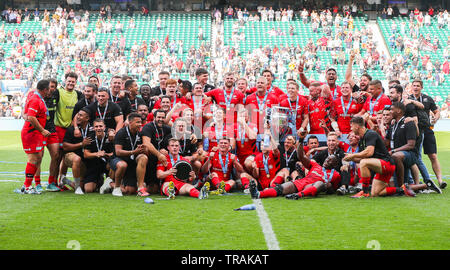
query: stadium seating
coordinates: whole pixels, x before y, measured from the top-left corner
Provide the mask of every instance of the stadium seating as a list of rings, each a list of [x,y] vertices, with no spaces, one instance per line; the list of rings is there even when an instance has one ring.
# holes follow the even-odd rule
[[[171,40],[183,40],[183,53],[178,53],[176,56],[185,62],[190,48],[199,48],[203,41],[208,47],[211,43],[211,14],[189,13],[171,13],[169,14],[155,14],[151,16],[119,14],[114,14],[112,18],[113,27],[118,20],[124,24],[123,33],[116,33],[115,29],[110,33],[96,33],[96,48],[104,49],[107,41],[124,36],[126,40],[125,56],[130,60],[130,48],[135,42],[139,45],[145,40],[149,45],[152,40],[157,40],[162,44],[167,36]],[[255,22],[248,22],[243,29],[245,40],[238,42],[239,54],[243,56],[257,48],[268,46],[271,48],[291,45],[304,47],[310,37],[315,42],[325,35],[321,29],[316,33],[312,31],[311,23],[304,24],[300,17],[295,20],[288,22],[261,21]],[[435,52],[421,51],[421,55],[429,55],[432,61],[439,60],[442,64],[444,60],[442,56],[450,34],[450,28],[438,29],[434,18],[430,26],[420,28],[420,33],[424,35],[430,34],[431,38],[438,37],[441,47]],[[450,93],[450,81],[447,77],[443,84],[436,86],[430,81],[424,80],[424,91],[433,96],[437,95],[443,100],[439,104],[443,102]],[[13,31],[17,28],[23,33],[38,32],[42,30],[41,22],[27,21],[20,24],[10,24],[0,23],[0,27],[4,27],[5,32]],[[328,66],[333,66],[337,69],[338,75],[337,83],[342,83],[347,65],[333,65],[330,51],[318,51],[318,56],[322,63],[323,70]],[[401,21],[409,22],[409,18],[398,17],[393,19],[384,19],[378,18],[378,22],[387,44],[389,38],[392,34],[391,24],[395,21],[399,26]],[[224,19],[224,38],[225,46],[232,44],[232,26],[236,19]],[[34,75],[38,77],[43,58],[43,52],[36,48],[37,54],[34,61],[24,63],[24,66],[33,66]],[[367,71],[375,78],[383,80],[387,78],[379,66]],[[354,29],[360,29],[366,26],[366,17],[354,17]],[[100,14],[91,14],[88,28],[88,32],[95,31],[95,26]],[[15,44],[5,42],[0,44],[5,50],[5,58],[9,56]],[[280,36],[269,36],[268,31],[274,28],[280,30],[285,34]],[[75,38],[73,24],[69,20],[67,28],[70,38]],[[316,71],[307,72],[307,77],[319,80],[321,76]],[[285,78],[277,78],[274,83],[283,89],[286,83]],[[192,79],[187,71],[173,76],[184,79]],[[65,65],[60,65],[57,78],[61,81],[63,76]],[[355,77],[361,76],[359,66],[355,63],[353,70]],[[108,80],[113,74],[101,73],[100,77],[103,81]],[[204,38],[201,42],[197,37],[200,26],[203,30]],[[156,22],[159,17],[162,22],[162,30],[156,30]],[[399,49],[388,47],[392,55],[402,53]],[[136,28],[128,28],[132,17],[135,22]],[[291,36],[289,30],[291,24],[294,28],[295,35]],[[73,61],[66,64],[73,68],[77,64]],[[0,68],[5,68],[5,61],[0,62]],[[87,66],[90,62],[80,62],[83,67]],[[366,51],[361,47],[362,56],[366,56]],[[206,64],[210,65],[210,58],[206,57]],[[142,78],[137,78],[139,84],[143,83]],[[336,30],[334,24],[332,28],[333,34]],[[24,42],[22,37],[20,44]]]
[[[5,35],[9,31],[14,32],[16,28],[21,32],[21,35],[26,32],[27,33],[37,33],[42,30],[41,22],[28,21],[26,22],[22,22],[20,25],[16,24],[7,24],[3,22],[0,22],[0,28],[4,26]],[[35,47],[36,53],[35,61],[32,61],[23,63],[25,67],[32,66],[34,73],[33,75],[36,76],[42,60],[43,56],[43,52],[38,50],[39,49]],[[5,51],[5,59],[11,55],[11,51],[16,48],[14,43],[4,41],[4,43],[0,43],[0,45]],[[5,68],[5,62],[0,60],[0,68]],[[24,43],[23,36],[19,41],[22,46]],[[25,54],[25,52],[22,53]]]
[[[448,38],[450,35],[450,29],[448,28],[439,29],[437,25],[437,18],[432,18],[430,26],[422,26],[418,32],[424,36],[429,35],[433,41],[436,36],[438,39],[440,44],[439,48],[435,51],[420,50],[420,56],[428,55],[433,63],[437,60],[442,64],[445,60],[443,54],[444,49],[447,45]],[[409,37],[409,17],[396,17],[392,19],[384,19],[378,18],[378,23],[386,42],[392,56],[398,54],[403,55],[403,53],[400,49],[389,46],[389,39],[394,33],[392,29],[394,22],[397,24],[397,36],[400,31],[400,25],[402,22],[406,22],[406,33],[405,35]],[[434,78],[432,81],[424,80],[424,92],[432,96],[439,96],[442,100],[438,100],[437,104],[442,105],[442,104],[450,93],[450,78],[447,74],[445,81],[438,86],[434,85]],[[410,61],[408,61],[407,65],[410,70],[412,70]],[[423,65],[421,60],[419,57],[419,66]]]
[[[245,35],[245,40],[239,42],[239,47],[241,55],[245,56],[249,52],[261,47],[262,48],[268,45],[271,49],[274,45],[281,46],[299,45],[303,48],[311,37],[315,44],[318,39],[322,38],[325,34],[320,28],[318,32],[313,32],[310,22],[304,24],[300,17],[295,20],[288,22],[266,21],[248,22],[243,30]],[[338,76],[337,83],[342,83],[345,79],[344,75],[348,64],[340,65],[333,65],[331,53],[327,51],[318,51],[318,56],[322,63],[322,71],[327,67],[332,66],[337,69]],[[224,24],[224,37],[225,45],[231,45],[232,29],[236,19],[225,19]],[[354,28],[359,30],[366,26],[366,17],[354,17]],[[373,77],[381,80],[385,79],[385,75],[379,67],[369,70]],[[268,33],[272,28],[281,30],[285,35],[280,36],[269,36]],[[319,80],[319,74],[314,70],[310,72],[306,72],[306,77]],[[284,89],[287,81],[279,77],[274,84]],[[359,67],[354,63],[353,71],[355,76],[360,76]],[[289,35],[289,29],[291,25],[294,27],[294,36]],[[367,50],[361,48],[363,58]],[[335,34],[336,30],[333,24],[332,30]],[[348,60],[348,54],[345,59]]]

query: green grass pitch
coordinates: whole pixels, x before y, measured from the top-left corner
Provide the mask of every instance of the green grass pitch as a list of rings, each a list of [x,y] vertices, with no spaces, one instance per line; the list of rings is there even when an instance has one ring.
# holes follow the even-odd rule
[[[110,195],[91,194],[77,197],[73,192],[47,193],[32,196],[16,194],[13,190],[22,186],[26,155],[22,150],[19,132],[0,132],[0,250],[70,250],[74,239],[81,250],[121,249],[126,250],[264,250],[268,248],[259,219],[256,211],[233,211],[233,209],[252,202],[250,196],[237,193],[227,196],[211,196],[206,201],[187,197],[178,197],[174,200],[168,201],[159,196],[151,195],[156,204],[145,204],[143,198],[132,196],[117,198]],[[419,194],[416,198],[400,197],[390,197],[359,200],[333,195],[320,195],[316,198],[288,202],[284,197],[262,200],[280,248],[286,250],[367,250],[369,241],[376,240],[381,250],[422,250],[449,249],[450,196],[448,187],[442,194]],[[439,149],[438,153],[443,173],[450,185],[450,133],[439,132],[437,136]],[[48,171],[49,157],[47,151],[43,163],[43,171]],[[428,158],[424,157],[427,166],[431,168]],[[42,181],[47,181],[47,175],[43,174]]]

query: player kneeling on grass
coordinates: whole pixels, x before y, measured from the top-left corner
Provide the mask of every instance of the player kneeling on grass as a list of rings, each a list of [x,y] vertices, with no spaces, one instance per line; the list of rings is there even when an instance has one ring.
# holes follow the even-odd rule
[[[75,194],[79,195],[84,194],[81,187],[81,181],[85,174],[86,170],[86,166],[84,162],[84,158],[83,149],[89,145],[92,141],[88,135],[92,130],[89,124],[90,115],[90,111],[85,107],[80,110],[75,116],[77,125],[77,127],[81,132],[81,136],[75,136],[75,127],[71,126],[67,128],[63,141],[63,150],[65,153],[63,159],[64,165],[72,169],[73,176],[74,182],[70,181],[65,176],[62,181],[66,186],[70,186],[75,189]]]
[[[161,188],[161,193],[167,196],[172,199],[174,199],[176,195],[188,195],[195,198],[202,199],[207,198],[209,189],[209,183],[205,183],[205,184],[200,191],[195,188],[191,183],[195,180],[195,172],[191,170],[189,174],[189,177],[186,182],[177,178],[177,170],[174,165],[179,161],[184,161],[188,162],[186,159],[179,155],[180,147],[180,143],[176,138],[171,138],[168,142],[168,148],[169,154],[166,156],[167,160],[167,165],[165,166],[160,162],[158,162],[157,171],[157,178],[162,180],[163,184]]]
[[[243,170],[242,166],[236,156],[230,152],[230,138],[224,137],[218,140],[218,148],[217,152],[211,151],[206,161],[203,165],[201,171],[204,175],[210,172],[209,177],[211,181],[213,187],[217,189],[217,193],[221,194],[222,193],[230,192],[232,188],[236,185],[236,181],[230,178],[234,167],[238,176],[240,176]]]
[[[329,180],[325,177],[329,175],[323,172],[332,171],[338,162],[336,155],[331,155],[326,158],[322,167],[316,162],[308,158],[305,154],[303,148],[303,140],[305,136],[304,133],[300,138],[300,144],[298,145],[297,152],[298,158],[304,167],[308,172],[304,178],[298,178],[293,181],[283,183],[272,188],[268,188],[262,191],[258,191],[255,180],[251,180],[249,185],[251,197],[254,199],[261,198],[282,196],[286,196],[287,199],[297,199],[309,196],[315,196],[320,192],[326,190]]]
[[[105,174],[113,176],[113,174],[108,163],[113,154],[114,146],[113,142],[109,140],[107,130],[103,119],[97,118],[93,123],[94,133],[89,138],[93,141],[84,150],[84,156],[87,169],[83,180],[84,186],[84,192],[89,193],[94,192],[98,187],[102,185],[103,179],[103,174]],[[113,181],[109,176],[105,182],[109,183]]]
[[[148,160],[146,148],[143,144],[140,132],[142,121],[141,116],[136,113],[130,113],[127,118],[129,124],[118,131],[114,138],[115,146],[115,154],[110,163],[111,168],[115,171],[114,179],[115,181],[112,196],[123,196],[123,193],[128,194],[135,194],[138,190],[138,196],[149,196],[144,185],[144,179]]]
[[[407,196],[415,196],[415,193],[404,185],[401,187],[389,187],[389,182],[395,171],[395,164],[386,147],[380,135],[375,131],[366,128],[366,124],[363,118],[359,116],[354,116],[350,122],[351,128],[355,135],[360,136],[359,147],[359,152],[351,154],[347,153],[343,160],[346,161],[353,161],[360,164],[360,180],[362,183],[362,191],[351,197],[355,198],[383,196],[398,194],[403,194]],[[371,191],[369,190],[370,186],[371,174],[376,173],[373,179]]]

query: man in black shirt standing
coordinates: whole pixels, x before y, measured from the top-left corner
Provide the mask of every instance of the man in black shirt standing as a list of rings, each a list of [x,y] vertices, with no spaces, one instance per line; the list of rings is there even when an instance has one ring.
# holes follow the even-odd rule
[[[372,81],[372,77],[368,74],[366,73],[361,75],[359,83],[360,83],[359,87],[353,79],[352,71],[355,55],[355,53],[352,49],[349,60],[345,75],[345,80],[350,83],[350,85],[352,88],[352,92],[356,92],[363,91],[367,92],[369,83]]]
[[[422,128],[423,128],[423,146],[424,152],[429,158],[434,172],[438,181],[440,188],[444,189],[448,184],[442,180],[442,175],[439,161],[437,155],[437,146],[436,139],[434,133],[432,129],[436,122],[440,117],[440,112],[433,99],[429,96],[422,94],[423,84],[422,80],[413,80],[412,85],[413,95],[410,96],[411,99],[418,101],[424,105],[424,109],[426,118],[425,121],[421,121],[419,114],[419,123],[425,122],[425,124]],[[430,111],[433,115],[431,122],[429,118]],[[421,149],[419,149],[419,158],[421,158]],[[419,167],[420,169],[422,164],[419,161]]]
[[[131,112],[136,112],[138,107],[138,105],[145,104],[146,104],[144,100],[142,98],[138,97],[137,98],[138,90],[138,86],[136,82],[136,81],[131,79],[126,81],[124,86],[126,91],[127,91],[128,97],[129,103],[130,101],[130,106]]]
[[[57,180],[59,172],[59,165],[61,158],[58,134],[56,133],[56,129],[54,124],[54,120],[57,103],[55,99],[52,96],[53,92],[57,89],[57,81],[54,79],[49,79],[49,83],[50,95],[49,97],[44,98],[49,114],[44,129],[48,130],[51,133],[49,137],[47,137],[44,145],[46,146],[49,152],[51,160],[50,162],[48,184],[45,191],[61,191],[57,186]],[[36,171],[35,177],[40,174],[40,166],[37,172]]]
[[[352,197],[355,198],[360,198],[372,196],[384,196],[398,194],[404,194],[408,196],[415,196],[415,194],[404,185],[400,188],[393,187],[389,187],[389,182],[395,171],[395,167],[394,162],[387,149],[380,135],[375,131],[367,129],[363,118],[359,116],[354,116],[350,122],[352,132],[356,135],[360,137],[359,148],[359,152],[351,154],[347,153],[343,160],[346,161],[353,161],[360,164],[360,182],[361,180],[363,190]],[[375,175],[372,184],[372,188],[369,195],[369,189],[372,171]]]
[[[208,82],[209,74],[207,70],[203,68],[200,68],[196,70],[195,75],[198,83],[202,85],[204,91],[202,92],[206,93],[216,88],[216,87],[207,83]]]
[[[80,110],[82,108],[94,102],[97,94],[98,89],[96,85],[94,84],[88,84],[84,86],[83,95],[85,96],[79,100],[74,107],[72,115],[72,118],[75,118],[75,116]]]
[[[115,133],[123,127],[124,123],[124,117],[121,110],[119,106],[109,100],[109,94],[107,88],[99,88],[97,95],[97,100],[85,107],[90,111],[90,117],[91,121],[99,118],[103,119],[108,130],[108,136],[112,139]]]
[[[111,79],[110,85],[109,96],[109,100],[117,104],[121,108],[124,118],[125,120],[127,116],[131,111],[131,109],[130,102],[122,90],[122,77],[117,75]]]
[[[157,95],[156,98],[151,96],[151,90],[152,90],[149,84],[142,84],[140,87],[139,92],[146,105],[148,106],[149,111],[151,111],[152,110],[155,103],[159,98]]]
[[[160,97],[164,95],[166,95],[166,82],[169,78],[170,77],[170,73],[166,71],[161,71],[158,75],[158,77],[159,85],[151,89],[150,96],[151,97]]]

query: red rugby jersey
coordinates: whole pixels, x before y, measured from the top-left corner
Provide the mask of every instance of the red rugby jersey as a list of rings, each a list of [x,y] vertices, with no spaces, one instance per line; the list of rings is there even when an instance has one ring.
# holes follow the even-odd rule
[[[237,157],[230,152],[227,152],[227,154],[221,154],[218,150],[214,155],[211,161],[210,160],[211,164],[210,173],[215,172],[218,176],[220,180],[226,181],[230,179],[231,173],[232,172],[234,159]],[[225,168],[226,174],[224,171]],[[227,159],[227,155],[228,153],[228,157]],[[228,163],[227,165],[227,161],[228,159]],[[223,168],[222,166],[223,163]]]
[[[363,109],[370,114],[371,117],[375,117],[378,111],[382,110],[387,106],[392,104],[390,99],[386,95],[382,93],[376,98],[367,99],[363,106]]]
[[[337,122],[340,132],[344,134],[347,134],[351,132],[350,125],[350,121],[354,115],[358,113],[362,110],[363,104],[359,104],[351,98],[350,100],[345,100],[341,97],[333,100],[331,107],[332,111],[332,117],[337,120]]]
[[[281,161],[279,151],[277,155],[275,155],[273,151],[270,151],[268,157],[267,163],[268,167],[268,174],[264,165],[263,154],[264,153],[258,153],[255,158],[255,160],[257,167],[259,171],[259,177],[258,179],[263,189],[269,187],[270,183],[271,180],[275,177],[277,173],[280,169]]]
[[[29,95],[24,108],[24,113],[25,113],[29,116],[34,116],[42,127],[46,127],[45,126],[47,119],[47,113],[48,111],[44,101],[43,100],[36,92],[34,93]],[[23,132],[28,132],[35,128],[33,126],[30,121],[25,121],[23,127]]]
[[[308,110],[310,130],[309,134],[325,134],[324,129],[320,125],[320,120],[324,120],[330,130],[331,124],[329,117],[329,113],[332,101],[330,97],[326,98],[322,97],[317,98],[319,99],[315,100],[309,99],[307,111]]]

